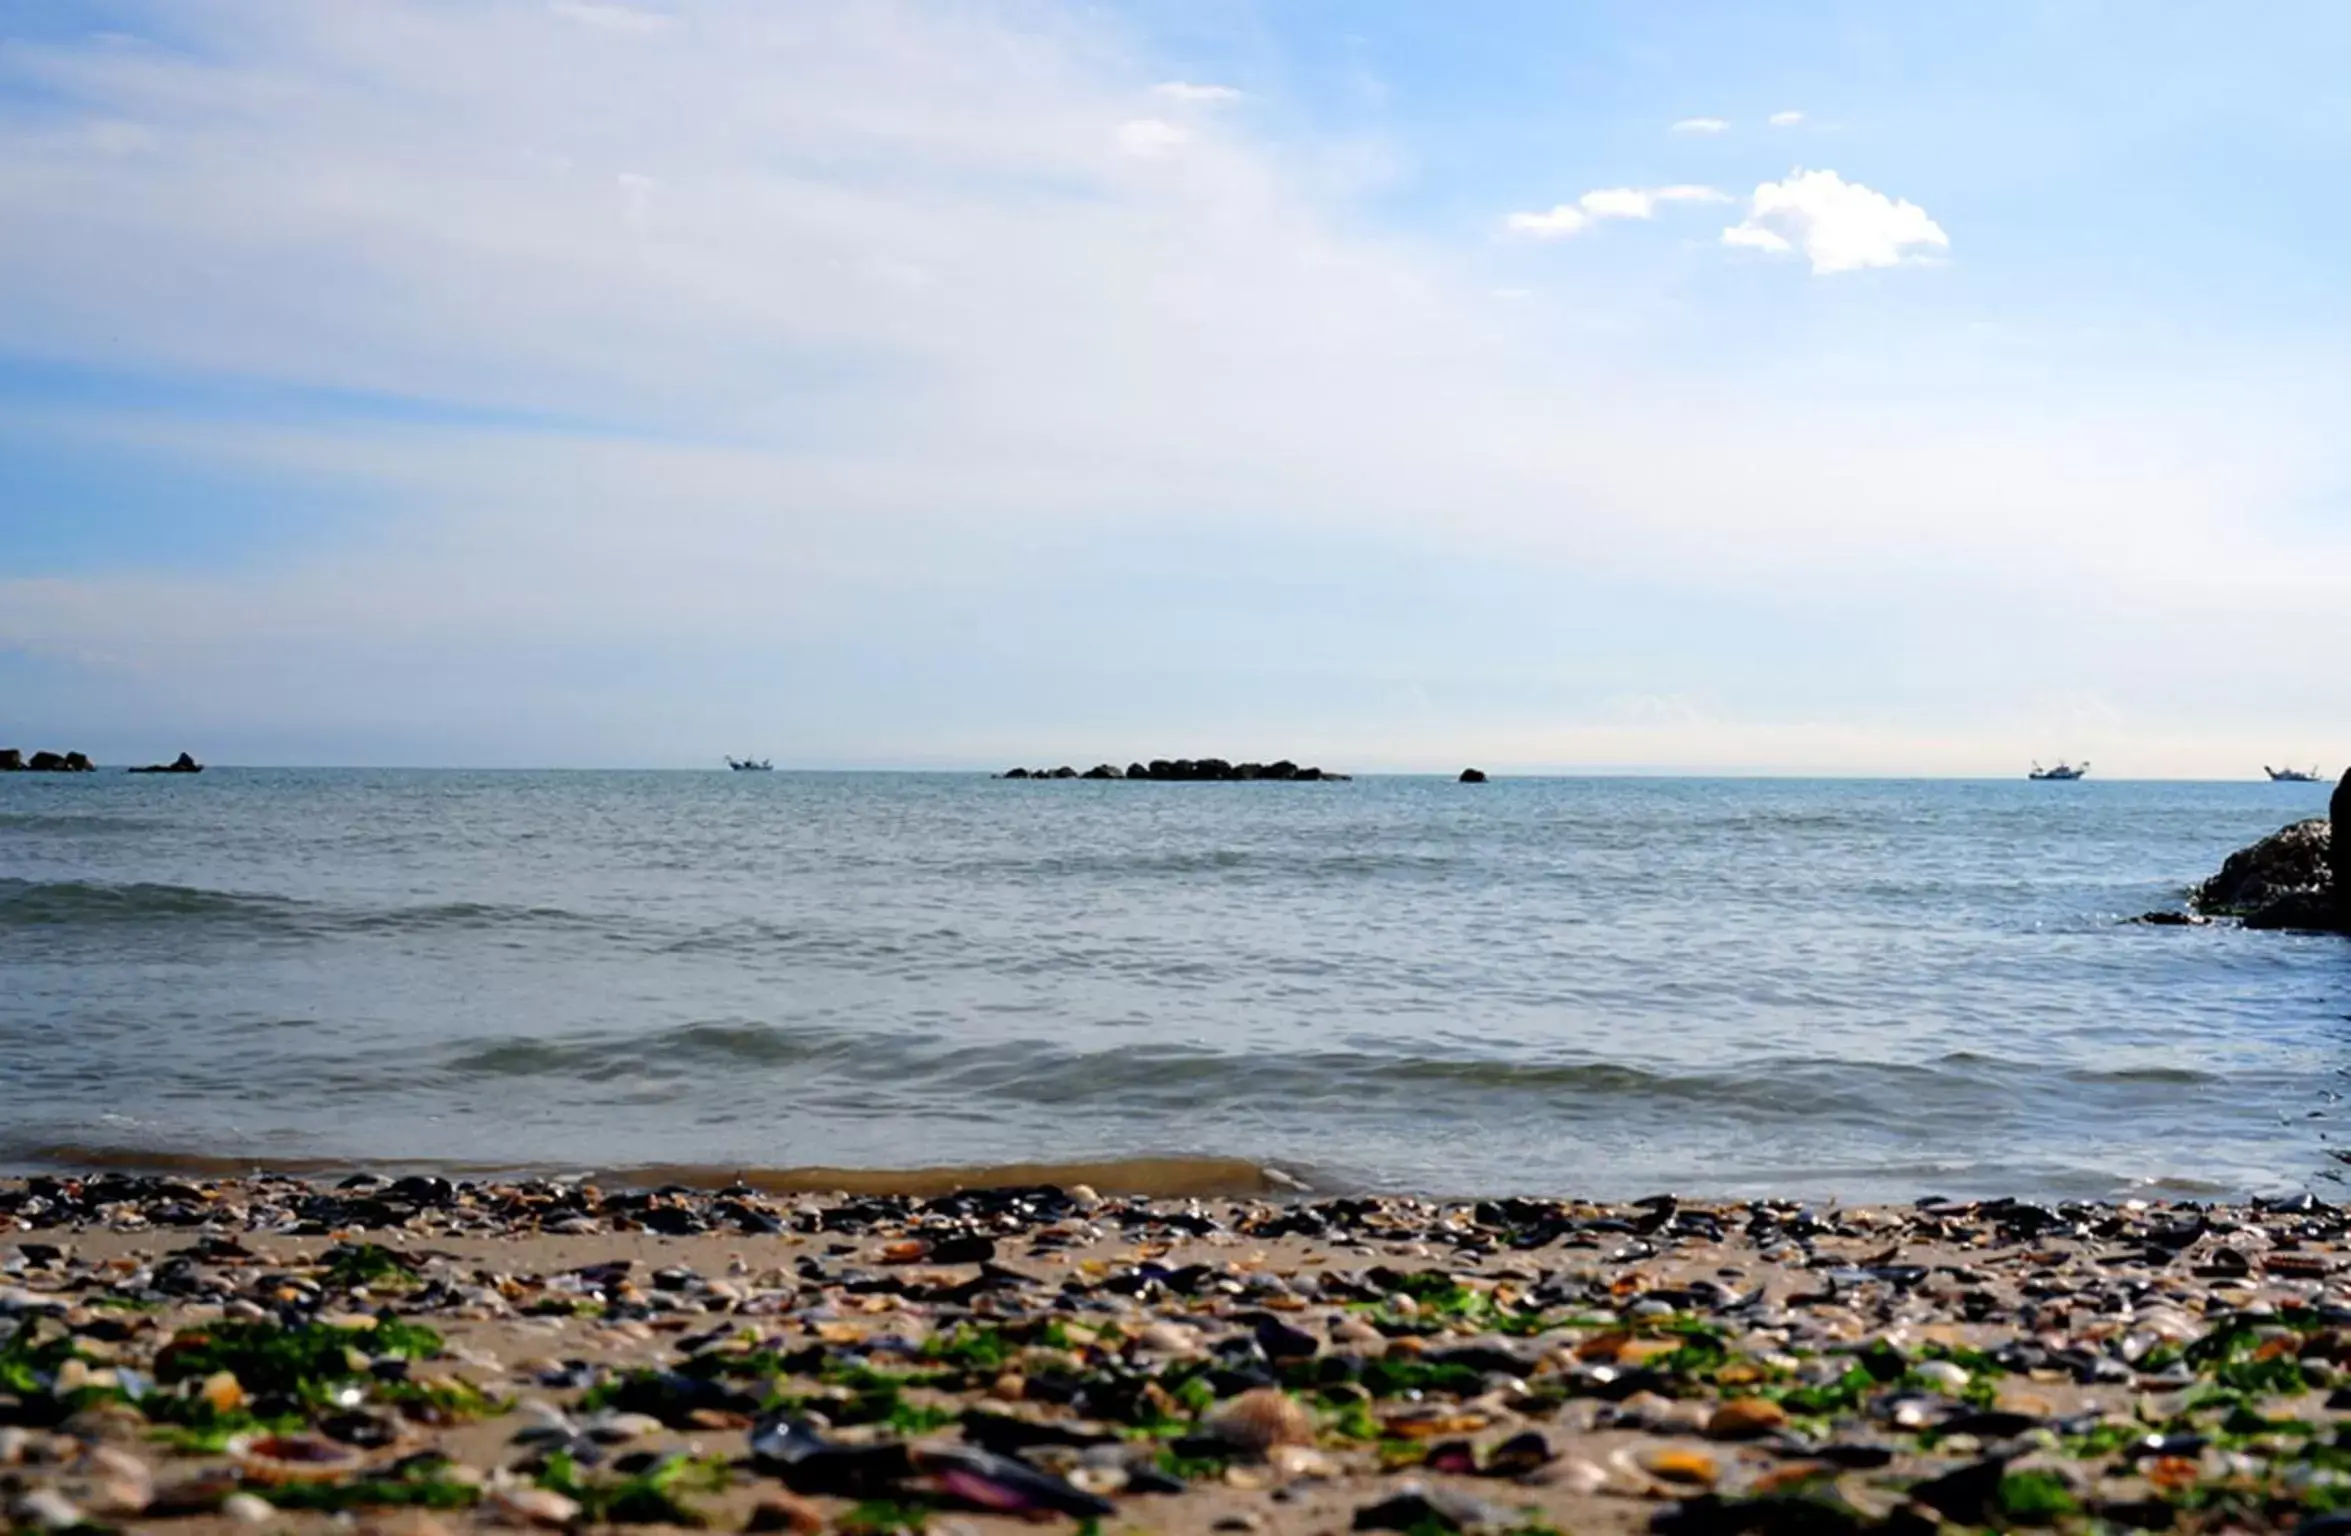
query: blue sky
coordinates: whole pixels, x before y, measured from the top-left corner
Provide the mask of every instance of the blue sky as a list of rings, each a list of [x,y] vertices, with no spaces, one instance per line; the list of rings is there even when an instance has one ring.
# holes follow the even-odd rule
[[[2351,481],[2342,447],[2351,127],[2335,76],[2351,17],[2338,6],[1982,5],[841,4],[220,0],[201,6],[0,1],[0,739],[137,759],[186,747],[219,761],[663,765],[748,749],[805,764],[987,765],[1192,752],[1309,757],[1354,766],[2010,773],[2032,756],[2089,755],[2117,774],[2244,776],[2261,760],[2351,762]]]

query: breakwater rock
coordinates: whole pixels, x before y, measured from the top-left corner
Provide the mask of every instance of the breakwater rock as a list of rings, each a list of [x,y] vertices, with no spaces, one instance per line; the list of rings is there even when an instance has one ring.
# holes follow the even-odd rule
[[[2351,819],[2351,773],[2347,773],[2330,802],[2331,817],[2296,822],[2227,857],[2220,871],[2191,892],[2192,907],[2202,915],[2239,917],[2249,929],[2351,932],[2351,839],[2335,837],[2334,827]]]
[[[1124,770],[1107,762],[1081,772],[1067,765],[1052,769],[1015,768],[997,776],[1004,779],[1144,780],[1162,782],[1240,782],[1245,781],[1346,782],[1351,776],[1312,766],[1301,766],[1286,759],[1270,763],[1232,763],[1220,758],[1161,760],[1131,763]]]
[[[1470,767],[1462,770],[1457,781],[1462,784],[1484,784],[1488,782],[1488,776],[1480,769]]]
[[[37,772],[95,772],[95,765],[86,754],[75,750],[61,754],[49,751],[35,751],[28,758],[19,748],[0,749],[0,772],[30,771]]]
[[[203,766],[188,753],[183,752],[170,764],[151,764],[141,767],[133,767],[126,771],[135,774],[186,774],[201,773]]]

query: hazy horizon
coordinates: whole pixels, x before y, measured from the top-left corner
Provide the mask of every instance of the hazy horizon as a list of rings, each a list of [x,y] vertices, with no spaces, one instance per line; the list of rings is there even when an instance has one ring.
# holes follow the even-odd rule
[[[75,0],[0,14],[0,742],[144,760],[693,764],[725,750],[831,765],[1088,765],[1104,743],[1383,768],[2006,777],[2067,754],[2109,776],[2212,779],[2351,762],[2351,479],[2340,447],[2351,323],[2343,263],[2351,126],[2331,105],[2351,14],[2332,6],[1672,7],[1114,1],[770,6],[751,0],[409,0],[350,9],[271,0]]]

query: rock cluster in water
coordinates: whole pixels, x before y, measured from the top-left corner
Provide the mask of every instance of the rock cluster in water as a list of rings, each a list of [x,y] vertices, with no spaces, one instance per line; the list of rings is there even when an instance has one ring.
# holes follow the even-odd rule
[[[1285,760],[1265,764],[1245,762],[1237,764],[1214,758],[1195,760],[1153,760],[1148,763],[1132,763],[1123,770],[1107,762],[1081,772],[1067,765],[1052,769],[1013,768],[998,776],[1004,779],[1061,779],[1208,782],[1273,781],[1346,782],[1351,776]]]
[[[2250,929],[2351,933],[2351,837],[2337,836],[2335,829],[2351,824],[2351,772],[2347,772],[2330,799],[2330,817],[2297,822],[2229,856],[2218,873],[2195,888],[2190,899],[2197,915],[2237,917]]]
[[[0,1181],[0,1516],[21,1529],[265,1526],[395,1532],[630,1525],[808,1532],[1082,1529],[1584,1533],[1588,1536],[1929,1536],[1938,1529],[2339,1533],[2351,1494],[2351,1221],[2309,1193],[2250,1205],[1936,1200],[1884,1208],[1790,1202],[1330,1199],[1283,1202],[1105,1199],[1082,1187],[974,1190],[928,1199],[599,1188],[592,1183],[156,1178],[109,1175]]]
[[[1488,782],[1488,776],[1481,770],[1474,767],[1462,769],[1457,781],[1462,784],[1483,784]]]
[[[32,771],[37,772],[92,772],[96,766],[87,755],[78,751],[59,753],[48,751],[36,751],[27,756],[19,748],[0,749],[0,772]]]
[[[188,752],[183,752],[170,764],[151,764],[141,767],[134,767],[126,771],[136,774],[189,774],[202,772],[202,764],[198,762]]]

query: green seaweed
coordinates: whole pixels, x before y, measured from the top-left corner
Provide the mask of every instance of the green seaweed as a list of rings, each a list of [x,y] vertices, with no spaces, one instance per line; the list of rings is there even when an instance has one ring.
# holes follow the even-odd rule
[[[325,1512],[381,1507],[415,1507],[439,1510],[467,1509],[481,1500],[478,1486],[448,1477],[448,1460],[421,1461],[393,1475],[373,1475],[342,1483],[297,1483],[261,1490],[261,1496],[280,1509]]]
[[[167,1384],[205,1378],[222,1371],[230,1371],[250,1394],[280,1394],[318,1402],[334,1385],[354,1379],[363,1372],[350,1358],[356,1348],[374,1356],[414,1360],[438,1355],[442,1340],[432,1329],[387,1318],[368,1330],[310,1322],[289,1329],[270,1322],[222,1322],[179,1333],[156,1359],[156,1379]]]
[[[378,1244],[363,1242],[346,1242],[331,1248],[322,1259],[323,1277],[327,1282],[344,1289],[365,1286],[372,1290],[410,1290],[420,1283],[416,1268],[404,1255]]]
[[[587,1479],[568,1452],[550,1455],[538,1477],[539,1485],[578,1502],[584,1518],[592,1522],[623,1524],[666,1524],[699,1529],[709,1523],[708,1516],[686,1500],[689,1493],[715,1493],[726,1487],[731,1474],[725,1460],[714,1457],[671,1457],[642,1473],[611,1479]]]
[[[2047,1525],[2079,1512],[2080,1505],[2066,1479],[2053,1471],[2027,1470],[2011,1473],[2002,1479],[1994,1496],[1994,1507],[2006,1522],[2025,1525]]]

